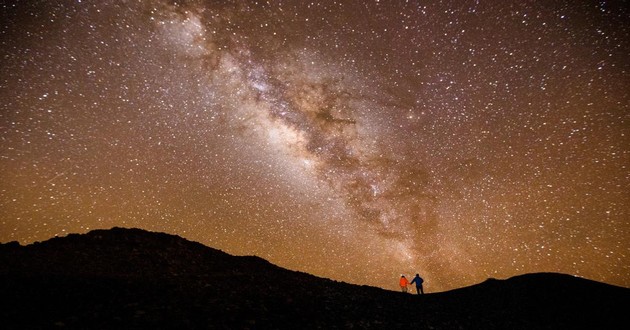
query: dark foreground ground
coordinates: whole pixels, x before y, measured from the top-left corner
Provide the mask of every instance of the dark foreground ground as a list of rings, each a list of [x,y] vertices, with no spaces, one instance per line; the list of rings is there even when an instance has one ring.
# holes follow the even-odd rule
[[[133,229],[114,228],[110,230],[97,230],[84,235],[72,235],[26,246],[11,243],[0,245],[0,329],[212,329],[216,328],[235,329],[373,328],[382,329],[630,329],[630,289],[622,288],[561,274],[544,273],[523,275],[506,280],[489,280],[477,285],[447,292],[418,296],[338,282],[280,268],[256,257],[235,257],[176,236]]]

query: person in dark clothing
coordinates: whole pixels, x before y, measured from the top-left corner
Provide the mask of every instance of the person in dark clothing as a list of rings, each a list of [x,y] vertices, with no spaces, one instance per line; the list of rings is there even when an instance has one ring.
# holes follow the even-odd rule
[[[418,275],[420,274],[416,274],[413,280],[412,280],[410,284],[414,284],[415,283],[417,291],[417,294],[424,294],[422,283],[425,281]]]

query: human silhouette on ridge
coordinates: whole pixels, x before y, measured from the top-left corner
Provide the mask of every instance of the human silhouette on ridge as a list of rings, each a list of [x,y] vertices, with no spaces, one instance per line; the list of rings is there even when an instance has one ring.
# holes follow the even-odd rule
[[[422,283],[425,281],[418,275],[420,274],[416,274],[414,278],[411,282],[411,284],[414,284],[415,282],[417,293],[418,295],[423,294],[424,295]]]
[[[404,275],[401,275],[400,281],[399,282],[401,289],[402,292],[406,293],[407,291],[407,286],[409,283],[407,279],[406,279]]]

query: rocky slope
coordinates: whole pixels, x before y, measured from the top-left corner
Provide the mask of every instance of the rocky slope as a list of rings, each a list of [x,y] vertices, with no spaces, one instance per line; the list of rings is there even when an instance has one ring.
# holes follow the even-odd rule
[[[447,292],[419,296],[388,291],[372,287],[352,285],[283,269],[256,257],[236,257],[177,236],[134,229],[115,228],[110,230],[96,230],[83,235],[71,235],[25,246],[14,243],[0,245],[0,316],[2,329],[50,328],[105,329],[213,329],[218,328],[241,329],[351,328],[416,329],[560,329],[578,328],[624,329],[629,327],[630,290],[567,275],[545,273],[524,275],[505,280],[489,280],[480,284]]]

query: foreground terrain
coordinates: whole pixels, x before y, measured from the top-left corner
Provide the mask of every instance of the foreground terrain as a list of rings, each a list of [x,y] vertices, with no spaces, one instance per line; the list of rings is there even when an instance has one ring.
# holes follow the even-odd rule
[[[185,329],[210,328],[250,329],[271,328],[329,328],[498,329],[574,329],[578,328],[623,329],[630,327],[630,290],[567,275],[550,273],[527,274],[504,280],[488,280],[480,284],[446,292],[419,296],[338,282],[280,268],[257,257],[236,257],[177,236],[134,229],[115,228],[110,230],[96,230],[83,235],[71,235],[25,246],[14,243],[0,244],[0,316],[2,329],[50,328],[131,329],[174,328]]]

